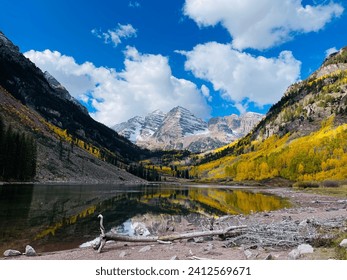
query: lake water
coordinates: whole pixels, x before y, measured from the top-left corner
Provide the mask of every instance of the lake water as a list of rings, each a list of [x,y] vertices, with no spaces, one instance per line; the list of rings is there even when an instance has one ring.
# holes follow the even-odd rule
[[[0,185],[0,253],[9,248],[23,251],[26,245],[30,244],[39,252],[59,250],[75,248],[87,241],[91,240],[100,235],[98,214],[103,213],[106,229],[115,228],[128,234],[132,234],[131,221],[146,215],[151,215],[152,219],[166,215],[170,217],[189,216],[217,217],[229,214],[248,214],[253,212],[274,210],[289,206],[288,202],[273,195],[258,193],[240,189],[233,189],[222,187],[200,186],[178,186],[161,184],[157,185],[56,185]]]

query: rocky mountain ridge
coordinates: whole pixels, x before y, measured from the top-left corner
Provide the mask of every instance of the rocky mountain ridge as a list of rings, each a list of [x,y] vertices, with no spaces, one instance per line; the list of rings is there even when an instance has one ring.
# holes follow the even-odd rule
[[[252,137],[258,139],[265,139],[275,134],[282,136],[289,132],[295,133],[299,136],[307,135],[312,132],[320,128],[322,121],[332,115],[335,115],[335,122],[338,124],[346,123],[347,87],[346,83],[347,57],[347,47],[346,47],[326,58],[321,67],[305,80],[294,84],[289,87],[280,101],[272,106],[264,119],[258,124]]]
[[[138,139],[139,141],[144,140],[153,135],[158,129],[161,124],[162,124],[165,117],[165,114],[159,110],[157,110],[149,114],[144,117],[136,116],[132,118],[125,122],[123,122],[112,127],[116,131],[134,143],[136,143]]]
[[[64,100],[68,100],[70,101],[80,108],[82,112],[83,112],[87,115],[89,115],[87,108],[80,103],[80,102],[70,95],[70,94],[63,85],[61,85],[48,71],[44,71],[44,76],[51,87],[55,89],[54,94],[57,94],[58,97]]]
[[[206,122],[195,116],[188,110],[178,105],[166,114],[158,110],[151,113],[144,117],[137,116],[113,127],[117,132],[138,145],[153,150],[162,149],[166,150],[175,149],[187,149],[193,152],[200,152],[217,148],[229,143],[245,135],[262,119],[263,115],[249,112],[241,116],[234,115],[222,117],[215,117]]]

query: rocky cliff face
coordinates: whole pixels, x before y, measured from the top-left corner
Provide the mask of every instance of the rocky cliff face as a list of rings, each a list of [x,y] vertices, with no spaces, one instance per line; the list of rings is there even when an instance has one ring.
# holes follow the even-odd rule
[[[252,112],[248,112],[243,115],[239,116],[235,114],[228,116],[222,117],[218,117],[210,119],[208,123],[208,128],[210,132],[215,133],[219,132],[232,135],[231,141],[241,137],[245,135],[255,127],[264,116],[264,115]]]
[[[165,114],[159,110],[157,110],[144,117],[137,116],[132,118],[125,122],[113,126],[113,129],[134,143],[136,143],[139,141],[145,141],[155,133],[163,122],[164,118],[165,118]]]
[[[202,120],[196,117],[188,110],[182,107],[178,106],[169,111],[166,115],[162,123],[154,134],[153,137],[157,138],[159,141],[163,141],[168,140],[181,138],[188,135],[199,134],[205,132],[207,128],[207,124]]]
[[[58,95],[56,96],[64,100],[67,100],[73,103],[83,112],[87,115],[89,114],[87,108],[81,104],[73,97],[70,94],[63,85],[60,84],[49,72],[45,71],[44,74],[44,76],[49,84],[53,89],[55,89],[52,93]]]
[[[206,122],[196,117],[188,110],[179,106],[174,108],[166,114],[156,111],[144,117],[135,117],[123,123],[117,125],[113,127],[120,134],[129,139],[138,145],[152,150],[161,149],[167,150],[174,149],[187,149],[193,152],[199,152],[214,149],[229,143],[241,137],[246,134],[262,119],[263,115],[255,113],[247,113],[241,116],[234,115],[223,117],[215,117]]]
[[[266,117],[258,125],[252,138],[265,139],[275,134],[281,136],[289,132],[296,134],[296,137],[307,135],[319,129],[323,120],[327,119],[329,116],[334,115],[336,124],[346,123],[347,119],[347,85],[346,87],[347,76],[346,72],[347,68],[347,48],[343,48],[338,52],[331,55],[326,59],[320,68],[316,71],[307,79],[292,85],[288,88],[281,100],[276,104],[271,107]]]

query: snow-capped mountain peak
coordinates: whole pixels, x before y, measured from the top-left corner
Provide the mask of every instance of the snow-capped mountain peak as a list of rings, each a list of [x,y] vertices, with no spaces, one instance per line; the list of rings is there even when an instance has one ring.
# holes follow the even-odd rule
[[[154,134],[162,123],[165,116],[163,112],[159,110],[155,110],[144,117],[136,116],[132,118],[125,122],[123,122],[112,127],[116,131],[120,134],[127,138],[134,143],[136,143],[139,141],[145,141]]]
[[[263,115],[255,113],[250,113],[240,116],[234,114],[229,116],[212,118],[207,122],[197,117],[187,109],[180,106],[177,106],[165,114],[159,110],[157,110],[143,117],[135,117],[113,127],[117,132],[140,146],[151,149],[187,149],[196,152],[204,151],[216,148],[229,143],[248,133],[261,119]]]
[[[196,117],[188,110],[182,107],[178,106],[169,111],[166,115],[161,125],[158,129],[153,136],[160,140],[165,141],[164,139],[168,137],[171,138],[180,138],[189,135],[195,134],[199,132],[207,130],[207,123],[200,119]]]

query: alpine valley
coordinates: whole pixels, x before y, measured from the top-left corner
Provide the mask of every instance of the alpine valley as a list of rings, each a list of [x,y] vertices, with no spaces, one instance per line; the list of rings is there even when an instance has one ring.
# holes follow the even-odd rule
[[[297,181],[322,181],[331,180],[344,181],[347,177],[347,50],[343,48],[327,57],[320,68],[306,79],[290,86],[279,101],[271,107],[266,116],[254,113],[212,118],[206,122],[198,118],[185,108],[178,106],[166,113],[157,110],[143,117],[136,117],[110,128],[96,121],[90,117],[86,108],[73,98],[63,85],[47,72],[43,72],[20,53],[19,49],[4,34],[0,32],[0,113],[1,159],[0,172],[1,180],[21,180],[79,182],[145,182],[140,177],[149,180],[175,180],[179,177],[198,181],[225,182],[284,180],[290,184]],[[26,172],[17,172],[21,168]]]
[[[82,106],[51,73],[41,71],[35,64],[21,54],[19,49],[0,32],[0,230],[0,249],[4,251],[5,258],[22,254],[18,249],[26,247],[26,253],[17,258],[27,258],[32,244],[40,252],[36,259],[182,259],[271,259],[347,259],[346,243],[347,141],[347,47],[331,54],[311,76],[290,86],[279,101],[271,107],[266,116],[254,113],[213,118],[205,122],[183,107],[175,107],[166,114],[158,110],[143,117],[136,117],[110,128],[94,120]],[[131,242],[145,242],[153,245],[135,249]],[[100,253],[88,248],[76,248],[77,244],[97,248]],[[305,247],[310,252],[304,253],[298,249]],[[97,216],[100,220],[100,235]],[[116,241],[111,245],[108,240]]]
[[[21,260],[25,262],[0,262],[0,274],[3,279],[33,275],[37,278],[79,278],[86,273],[98,276],[114,275],[168,275],[167,280],[177,278],[181,273],[190,275],[251,276],[261,279],[283,277],[299,279],[304,273],[314,280],[330,278],[339,280],[346,272],[347,246],[347,1],[337,0],[257,0],[103,1],[2,1],[0,5],[0,252],[2,260]],[[157,260],[183,261],[204,260],[208,266],[193,266],[185,270],[165,268]],[[27,260],[98,260],[98,264],[71,269],[67,262],[37,264]],[[241,265],[248,260],[274,260],[275,269],[257,269],[253,266],[235,266],[237,259]],[[295,262],[279,264],[276,260],[329,260],[329,266]],[[114,260],[114,265],[127,264],[126,270],[109,266],[101,260]],[[131,264],[135,261],[151,261],[151,269]]]

